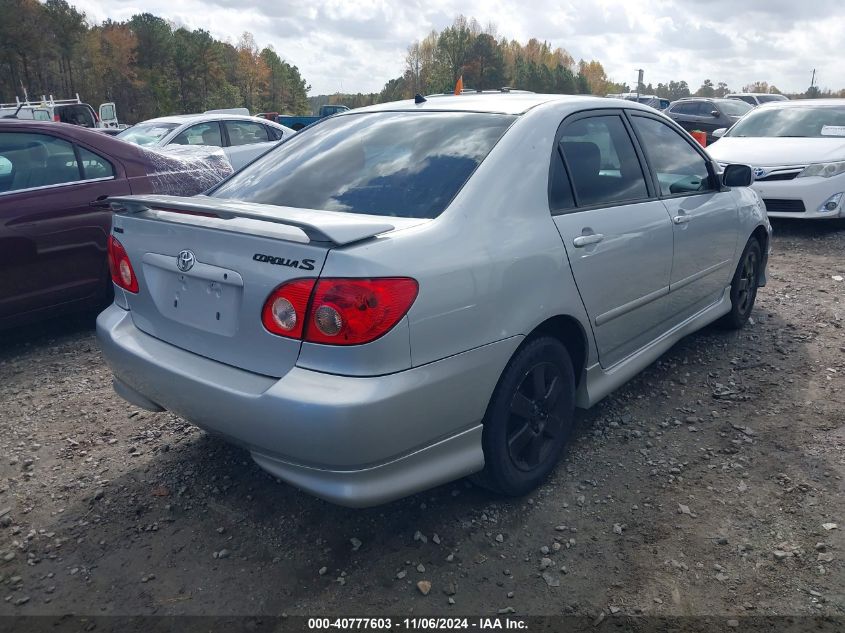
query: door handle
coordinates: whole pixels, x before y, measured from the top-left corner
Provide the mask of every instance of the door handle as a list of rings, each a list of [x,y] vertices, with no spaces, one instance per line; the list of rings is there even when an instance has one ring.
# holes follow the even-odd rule
[[[94,200],[88,203],[90,207],[107,209],[110,208],[110,203],[107,202],[108,195],[101,195]]]
[[[573,238],[573,245],[577,248],[581,248],[593,244],[600,242],[604,239],[604,234],[592,234],[588,235],[583,235]]]
[[[677,225],[689,223],[691,219],[691,217],[687,215],[679,215],[673,217],[673,222]]]

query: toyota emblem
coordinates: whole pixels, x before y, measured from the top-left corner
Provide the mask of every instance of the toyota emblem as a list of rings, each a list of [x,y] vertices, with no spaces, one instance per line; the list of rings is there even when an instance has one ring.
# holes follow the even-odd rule
[[[194,265],[196,261],[195,255],[192,251],[188,250],[182,250],[179,254],[177,258],[177,266],[180,271],[185,272],[191,269]]]

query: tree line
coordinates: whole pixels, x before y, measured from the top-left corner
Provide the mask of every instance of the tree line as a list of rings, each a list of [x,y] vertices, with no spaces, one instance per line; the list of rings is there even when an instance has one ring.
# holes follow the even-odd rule
[[[297,67],[282,59],[272,46],[260,48],[250,33],[244,33],[236,44],[220,41],[203,29],[187,30],[149,13],[135,15],[123,22],[89,23],[85,15],[64,0],[0,0],[0,101],[11,101],[26,90],[32,98],[53,94],[57,98],[72,97],[76,92],[89,103],[116,101],[121,120],[133,122],[166,114],[198,112],[218,108],[245,107],[251,111],[305,114],[325,103],[342,103],[352,108],[425,94],[453,92],[458,76],[466,89],[496,89],[506,86],[542,93],[585,94],[601,95],[635,91],[628,83],[612,81],[599,60],[577,60],[564,49],[533,38],[525,43],[499,36],[495,23],[483,27],[476,19],[458,15],[451,25],[439,32],[435,30],[408,46],[403,74],[388,81],[380,92],[307,96],[310,89]],[[726,83],[706,80],[694,93],[684,80],[638,86],[641,92],[673,100],[689,96],[720,97],[733,91]],[[742,92],[781,92],[763,80],[741,87]],[[814,87],[796,97],[845,96],[845,90],[835,93]]]
[[[101,24],[89,24],[85,14],[63,0],[0,0],[0,101],[12,101],[26,90],[32,100],[51,94],[56,98],[71,98],[78,92],[83,100],[95,106],[101,102],[115,101],[121,121],[134,122],[166,114],[199,112],[217,108],[246,107],[252,112],[272,112],[304,114],[310,110],[307,98],[309,87],[296,66],[282,59],[271,46],[260,48],[250,33],[244,33],[236,44],[218,40],[202,29],[188,30],[148,13],[138,14],[123,22],[106,21]]]
[[[599,60],[576,60],[566,50],[532,38],[525,43],[499,36],[497,26],[491,23],[484,27],[475,19],[459,15],[450,26],[439,32],[434,30],[421,40],[414,41],[407,49],[404,73],[386,83],[380,92],[370,93],[321,95],[308,98],[314,108],[325,103],[341,103],[350,107],[358,107],[400,99],[412,98],[416,94],[448,93],[453,91],[458,77],[462,76],[465,89],[497,89],[505,86],[542,93],[583,94],[603,95],[637,91],[635,86],[610,79]],[[777,87],[764,81],[758,81],[733,90],[724,82],[716,82],[706,79],[694,93],[684,80],[642,84],[639,92],[672,100],[693,96],[722,97],[732,92],[780,93]],[[845,96],[845,90],[835,92],[812,87],[804,93],[788,95],[793,98],[810,98],[822,96]]]

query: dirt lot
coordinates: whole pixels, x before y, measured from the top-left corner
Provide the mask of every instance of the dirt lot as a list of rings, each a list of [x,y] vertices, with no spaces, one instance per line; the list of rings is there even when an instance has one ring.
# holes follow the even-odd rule
[[[244,452],[207,435],[176,416],[138,411],[115,396],[88,317],[0,333],[0,614],[473,614],[601,614],[725,615],[818,614],[845,616],[845,283],[831,277],[845,275],[845,227],[808,223],[777,223],[769,286],[760,292],[753,324],[737,334],[710,328],[687,338],[632,382],[589,412],[579,412],[576,439],[551,480],[530,498],[503,501],[462,481],[382,507],[359,511],[336,507],[298,492],[262,473]],[[416,583],[430,581],[431,592],[424,596]]]

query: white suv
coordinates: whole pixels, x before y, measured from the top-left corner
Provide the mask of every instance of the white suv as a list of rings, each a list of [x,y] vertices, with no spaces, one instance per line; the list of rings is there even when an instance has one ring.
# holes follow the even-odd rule
[[[760,93],[735,93],[733,94],[729,94],[724,98],[739,100],[743,101],[755,107],[767,103],[778,101],[786,101],[789,99],[785,96],[780,94]]]

